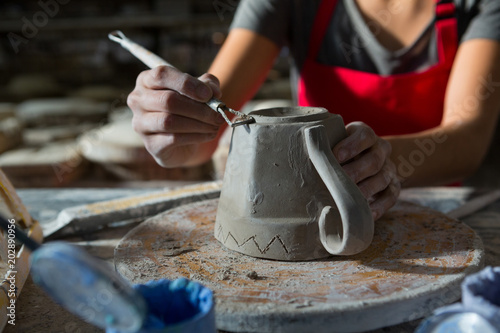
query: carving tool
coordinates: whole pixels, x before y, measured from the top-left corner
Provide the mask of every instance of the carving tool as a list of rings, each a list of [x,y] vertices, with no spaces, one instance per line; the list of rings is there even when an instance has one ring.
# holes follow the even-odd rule
[[[174,68],[175,67],[155,54],[127,38],[119,29],[108,34],[109,39],[117,43],[130,52],[150,68],[155,68],[159,66],[168,66]],[[223,117],[230,127],[234,127],[251,123],[255,121],[253,117],[247,115],[239,111],[233,110],[220,100],[214,98],[206,103],[209,107],[223,116]],[[236,121],[231,122],[227,115],[228,112],[237,116]]]

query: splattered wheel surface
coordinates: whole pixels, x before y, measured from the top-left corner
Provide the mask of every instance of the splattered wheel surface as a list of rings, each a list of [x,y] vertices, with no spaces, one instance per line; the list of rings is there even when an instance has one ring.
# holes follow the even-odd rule
[[[118,272],[133,283],[143,283],[153,279],[186,277],[200,282],[215,291],[217,328],[234,332],[349,332],[367,330],[396,324],[426,316],[435,308],[457,300],[460,296],[460,284],[465,276],[480,269],[483,261],[482,243],[473,230],[466,225],[430,209],[401,201],[376,224],[374,240],[369,248],[356,256],[331,258],[306,262],[283,262],[249,257],[227,249],[214,238],[214,224],[218,201],[214,199],[185,205],[150,218],[127,234],[115,249],[115,264]]]

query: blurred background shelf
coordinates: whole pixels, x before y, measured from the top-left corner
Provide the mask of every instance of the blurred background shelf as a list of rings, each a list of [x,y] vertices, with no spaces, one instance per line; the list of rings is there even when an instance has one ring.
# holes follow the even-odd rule
[[[211,15],[197,15],[181,17],[165,17],[165,15],[159,15],[146,15],[115,17],[70,18],[62,19],[54,19],[42,29],[48,32],[51,31],[72,31],[85,29],[88,30],[106,30],[136,28],[192,28],[196,26],[216,25],[220,27],[220,19]],[[13,32],[22,32],[23,24],[20,24],[21,21],[12,19],[0,22],[0,32],[4,33]]]

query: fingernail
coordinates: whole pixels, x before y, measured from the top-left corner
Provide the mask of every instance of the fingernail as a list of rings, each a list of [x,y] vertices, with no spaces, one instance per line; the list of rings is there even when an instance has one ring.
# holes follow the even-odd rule
[[[207,100],[212,96],[212,92],[206,85],[202,84],[200,84],[197,89],[197,95],[200,99]]]

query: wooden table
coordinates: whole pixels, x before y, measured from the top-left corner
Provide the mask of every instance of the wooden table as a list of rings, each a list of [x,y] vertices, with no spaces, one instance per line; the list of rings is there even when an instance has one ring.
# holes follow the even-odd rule
[[[16,327],[8,325],[4,332],[102,332],[69,313],[53,302],[29,279],[22,291],[16,309]],[[58,211],[66,207],[124,196],[144,193],[147,189],[114,189],[110,190],[96,189],[33,190],[25,189],[17,192],[33,215],[43,223],[55,217]],[[500,200],[463,219],[466,224],[473,228],[482,239],[486,253],[485,260],[486,265],[495,266],[500,266]],[[471,188],[424,188],[407,190],[402,193],[402,198],[440,211],[447,212],[459,206],[466,201],[482,192]],[[91,253],[98,256],[111,263],[113,262],[115,247],[125,234],[139,224],[137,222],[132,224],[109,227],[91,235],[82,235],[64,239],[83,246]],[[373,332],[413,332],[421,320],[414,321],[378,330]]]

